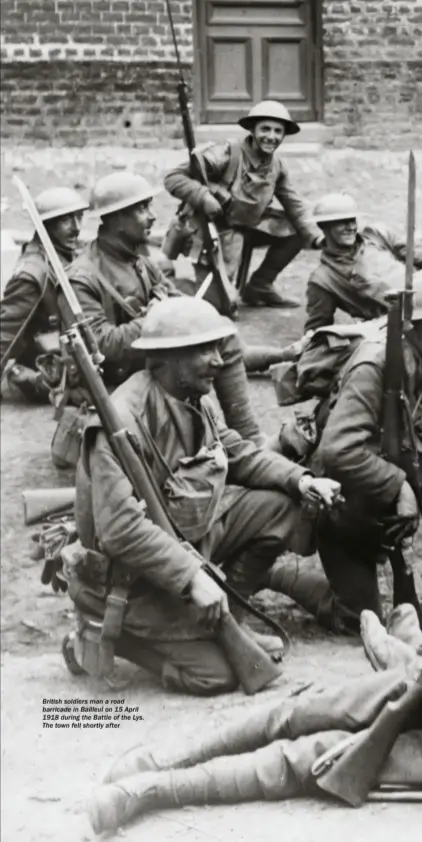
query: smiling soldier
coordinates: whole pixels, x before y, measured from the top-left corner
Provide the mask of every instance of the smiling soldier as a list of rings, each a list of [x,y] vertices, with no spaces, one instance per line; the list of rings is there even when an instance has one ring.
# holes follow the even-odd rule
[[[283,104],[268,99],[256,105],[238,123],[250,133],[241,142],[231,141],[206,149],[201,155],[210,184],[205,186],[191,176],[189,163],[172,170],[166,177],[164,183],[167,190],[191,208],[193,215],[190,224],[193,234],[190,255],[200,280],[208,272],[199,221],[195,221],[195,213],[201,212],[209,220],[215,222],[219,231],[223,254],[229,276],[232,281],[238,266],[243,236],[252,237],[254,246],[269,246],[264,260],[252,275],[243,295],[244,302],[251,306],[285,307],[298,306],[296,302],[280,296],[272,286],[278,275],[304,247],[320,248],[323,237],[304,204],[292,186],[284,163],[276,152],[286,136],[301,131]],[[275,217],[273,204],[278,205]]]
[[[307,314],[304,331],[316,329],[333,323],[336,310],[340,309],[353,317],[365,320],[376,318],[387,313],[388,307],[385,297],[388,292],[403,287],[406,256],[406,241],[382,224],[368,224],[358,230],[358,209],[352,197],[344,192],[325,195],[314,208],[314,215],[325,237],[325,241],[320,264],[309,278],[307,290]],[[418,238],[414,252],[414,270],[422,270],[422,239]]]

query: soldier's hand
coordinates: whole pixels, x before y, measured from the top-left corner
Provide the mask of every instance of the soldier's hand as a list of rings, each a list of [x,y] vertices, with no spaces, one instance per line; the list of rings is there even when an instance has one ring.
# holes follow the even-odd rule
[[[405,481],[402,486],[397,500],[396,511],[399,516],[409,518],[409,517],[418,518],[418,505],[416,497],[409,483]]]
[[[190,595],[191,600],[198,610],[199,614],[199,619],[207,629],[213,630],[221,618],[222,613],[229,612],[228,603],[226,594],[218,585],[204,570],[200,569],[195,575],[191,582]]]
[[[209,221],[213,221],[216,217],[222,213],[222,209],[221,205],[215,197],[211,193],[207,193],[204,198],[202,202],[202,208],[203,212]]]
[[[302,495],[305,496],[310,493],[313,494],[317,494],[328,507],[331,507],[340,496],[341,486],[339,482],[326,478],[316,478],[306,474],[299,480],[299,490]]]

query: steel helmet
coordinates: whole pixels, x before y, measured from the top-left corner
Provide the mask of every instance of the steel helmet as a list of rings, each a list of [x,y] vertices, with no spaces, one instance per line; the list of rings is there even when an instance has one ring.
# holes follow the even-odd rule
[[[149,199],[160,192],[160,188],[153,188],[144,177],[129,171],[122,171],[110,174],[99,179],[92,189],[90,199],[90,208],[93,215],[102,217],[106,215],[131,206]]]
[[[353,197],[343,191],[342,193],[331,193],[324,196],[318,201],[314,209],[314,217],[317,222],[325,222],[348,219],[356,219],[358,213],[356,204]]]
[[[299,125],[293,121],[287,108],[281,103],[274,100],[265,100],[253,106],[246,117],[241,118],[238,122],[241,127],[247,130],[252,130],[256,122],[260,120],[267,119],[277,120],[284,125],[286,135],[299,133],[300,129]]]
[[[54,187],[43,191],[36,196],[35,200],[35,204],[41,219],[43,222],[65,215],[85,210],[89,207],[88,202],[81,197],[76,191],[71,188],[63,187]]]
[[[206,301],[190,296],[178,296],[159,301],[151,308],[144,319],[142,335],[132,343],[132,347],[144,350],[152,350],[169,349],[194,346],[210,342],[214,342],[236,333],[237,331],[232,321],[226,317],[220,315],[213,305]]]

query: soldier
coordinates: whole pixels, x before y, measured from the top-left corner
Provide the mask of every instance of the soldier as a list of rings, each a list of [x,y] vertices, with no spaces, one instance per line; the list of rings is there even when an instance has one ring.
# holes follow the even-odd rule
[[[364,340],[346,363],[341,376],[339,392],[333,400],[318,448],[308,464],[318,466],[317,472],[338,480],[347,503],[334,519],[330,514],[319,535],[318,548],[323,567],[332,589],[328,592],[325,581],[318,572],[299,571],[294,565],[276,564],[269,577],[269,586],[289,595],[323,622],[356,632],[359,627],[359,614],[366,608],[381,617],[381,607],[377,575],[377,564],[387,562],[389,555],[388,547],[395,542],[389,536],[395,525],[407,523],[414,533],[417,529],[419,520],[418,502],[401,464],[395,464],[383,457],[382,436],[384,413],[384,375],[386,355],[385,332],[379,334],[378,340]],[[412,417],[410,421],[403,402],[401,425],[406,434],[401,444],[401,459],[416,448],[420,456],[422,447],[422,277],[414,280],[414,305],[411,326],[406,330],[403,345],[407,397]],[[413,445],[410,429],[411,423],[414,433]],[[422,475],[419,468],[419,485]]]
[[[337,308],[355,317],[364,320],[376,318],[388,312],[384,294],[403,286],[404,264],[406,260],[406,241],[382,224],[366,225],[358,231],[356,204],[352,197],[344,192],[325,195],[315,206],[314,215],[325,237],[325,241],[320,264],[311,274],[307,288],[307,313],[304,332],[332,324]],[[415,248],[414,265],[416,270],[422,270],[422,239]]]
[[[38,237],[35,233],[32,240],[23,246],[22,253],[12,276],[5,288],[0,310],[0,320],[2,372],[8,360],[16,363],[9,367],[7,374],[9,383],[16,387],[29,401],[46,402],[49,391],[35,367],[36,358],[44,349],[58,351],[58,337],[59,317],[54,286],[51,271]],[[60,258],[66,267],[75,256],[83,213],[89,204],[74,190],[64,187],[55,187],[44,191],[37,196],[35,202],[40,216],[46,227]],[[57,331],[51,338],[53,345],[48,345],[45,335]],[[36,340],[39,334],[44,335],[44,345]]]
[[[169,279],[165,278],[160,268],[148,256],[148,238],[155,219],[151,205],[153,196],[158,192],[141,176],[128,172],[110,174],[100,179],[94,187],[91,197],[91,210],[101,221],[96,239],[86,247],[69,270],[69,276],[85,315],[89,318],[101,352],[104,356],[104,376],[107,384],[114,387],[143,366],[143,354],[132,346],[133,341],[142,335],[145,314],[152,302],[171,296],[178,296],[179,292]],[[222,353],[224,364],[219,371],[214,385],[228,424],[246,438],[259,439],[260,433],[251,408],[242,349],[238,339],[230,336],[223,342]],[[279,349],[265,349],[265,364],[275,362],[281,353]],[[66,306],[61,297],[64,315]]]
[[[379,654],[379,629],[374,633],[364,621],[364,650],[376,650],[375,668],[387,670],[375,675],[364,675],[329,689],[312,689],[296,698],[273,702],[227,724],[195,737],[181,751],[172,753],[163,748],[152,750],[137,746],[116,760],[106,774],[103,784],[95,791],[89,806],[90,819],[96,833],[116,828],[151,811],[193,805],[240,803],[257,800],[279,801],[300,796],[323,797],[324,784],[316,768],[329,769],[341,753],[335,754],[344,740],[368,728],[388,703],[396,699],[420,677],[421,660],[415,649],[402,641],[400,622],[390,624],[387,647],[391,658]],[[416,789],[420,791],[422,784],[422,701],[418,701],[372,784],[396,790]],[[339,775],[337,795],[348,803],[349,794],[360,780],[342,780]],[[403,650],[413,659],[413,673],[406,677],[406,658],[401,654]],[[377,752],[377,740],[373,737],[366,747]],[[392,791],[383,798],[395,800]],[[420,645],[421,635],[413,635]],[[413,627],[418,624],[413,616]]]
[[[289,547],[297,527],[298,501],[312,488],[330,505],[339,483],[317,478],[281,456],[256,447],[218,419],[208,396],[217,373],[223,364],[218,345],[235,332],[233,322],[220,316],[209,303],[190,297],[175,297],[155,303],[142,322],[142,335],[134,341],[134,348],[144,351],[146,368],[134,374],[113,393],[112,400],[124,425],[140,437],[153,473],[161,489],[167,510],[179,533],[197,549],[196,555],[151,522],[133,495],[131,485],[114,456],[104,433],[91,425],[86,431],[77,476],[76,514],[79,537],[87,555],[78,561],[77,570],[69,583],[69,593],[82,615],[104,616],[104,627],[119,628],[114,600],[109,607],[107,582],[130,588],[120,616],[124,631],[116,633],[116,654],[147,668],[160,678],[165,688],[200,695],[234,690],[237,682],[225,654],[213,635],[221,613],[227,610],[227,596],[202,568],[203,557],[226,567],[227,578],[245,598],[260,587],[276,556]],[[261,634],[258,643],[273,651],[275,639]],[[103,562],[99,564],[97,549],[101,548]],[[93,553],[98,561],[93,567]]]
[[[222,145],[217,145],[201,153],[210,183],[208,188],[191,177],[189,164],[178,167],[169,173],[164,180],[165,187],[171,194],[189,205],[194,213],[199,210],[210,220],[215,221],[219,230],[224,258],[230,279],[234,280],[242,244],[243,232],[257,246],[269,246],[264,260],[252,275],[243,294],[243,301],[251,306],[285,307],[298,306],[297,302],[280,296],[274,289],[273,284],[278,275],[304,247],[320,248],[323,236],[290,182],[286,166],[276,153],[285,136],[299,132],[299,126],[292,120],[288,111],[281,103],[268,100],[253,106],[248,116],[239,120],[239,124],[250,133],[243,141],[228,141]],[[202,279],[209,271],[203,263],[207,261],[202,252],[202,239],[197,222],[193,219],[189,226],[194,232],[191,258],[196,266],[198,278]],[[275,198],[282,207],[277,220],[269,220],[269,211]]]

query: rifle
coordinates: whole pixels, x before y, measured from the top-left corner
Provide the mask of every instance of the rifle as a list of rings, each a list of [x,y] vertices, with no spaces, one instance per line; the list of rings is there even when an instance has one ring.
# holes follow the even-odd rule
[[[412,300],[415,212],[416,174],[414,155],[410,151],[409,158],[407,231],[406,271],[405,290],[391,293],[388,297],[389,305],[383,395],[382,451],[386,459],[397,465],[403,465],[410,484],[418,501],[420,511],[422,512],[422,492],[419,484],[418,471],[418,456],[414,443],[414,433],[404,388],[404,366],[402,348],[403,331],[410,323],[412,312]],[[388,550],[393,573],[394,606],[405,602],[414,605],[418,613],[419,618],[422,622],[422,609],[417,596],[413,573],[406,563],[401,544],[397,542]],[[404,418],[406,418],[411,446],[411,452],[407,455],[403,464],[402,444],[404,433]]]
[[[178,542],[179,537],[167,513],[157,481],[144,457],[141,445],[135,436],[123,426],[99,372],[99,367],[102,360],[93,332],[84,316],[79,303],[36,208],[29,191],[18,177],[13,177],[30,216],[72,315],[62,338],[74,360],[80,375],[90,394],[105,433],[115,456],[131,484],[134,495],[139,501],[144,501],[148,514],[152,521]],[[227,614],[223,618],[217,631],[217,636],[245,693],[252,694],[263,688],[280,675],[280,667],[239,626],[231,614]],[[223,588],[222,578],[208,564],[203,567]],[[195,549],[185,542],[186,550],[196,553]]]
[[[220,311],[224,315],[233,316],[237,308],[238,294],[228,277],[224,262],[219,235],[215,224],[207,220],[203,214],[199,214],[202,231],[204,247],[215,284],[218,288],[221,299]],[[195,149],[196,145],[194,131],[188,102],[187,87],[183,72],[171,8],[170,0],[166,0],[167,11],[174,45],[179,76],[179,81],[177,86],[179,105],[182,121],[185,140],[190,158],[191,176],[205,186],[209,188],[209,182],[205,166]]]
[[[422,672],[416,681],[396,700],[388,701],[371,726],[358,734],[348,738],[336,747],[327,752],[315,762],[312,771],[320,788],[352,806],[361,806],[376,782],[379,774],[397,738],[411,713],[422,704]]]

